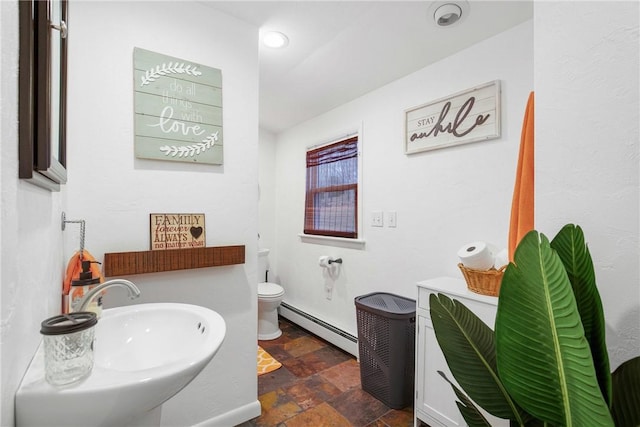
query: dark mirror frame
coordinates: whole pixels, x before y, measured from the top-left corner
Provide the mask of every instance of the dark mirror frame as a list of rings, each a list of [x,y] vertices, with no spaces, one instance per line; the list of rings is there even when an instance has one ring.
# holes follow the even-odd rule
[[[20,30],[19,65],[19,177],[50,191],[59,191],[60,185],[66,183],[67,178],[66,163],[66,112],[67,48],[68,4],[67,0],[19,1],[19,26]],[[52,7],[60,7],[61,22],[51,22]],[[52,133],[52,112],[56,112],[59,119],[57,136]],[[52,40],[60,39],[59,56],[53,57]],[[59,74],[59,88],[53,87],[52,74],[54,67]],[[52,99],[52,92],[55,93],[58,88],[59,99]],[[52,31],[60,32],[60,37],[52,37]]]

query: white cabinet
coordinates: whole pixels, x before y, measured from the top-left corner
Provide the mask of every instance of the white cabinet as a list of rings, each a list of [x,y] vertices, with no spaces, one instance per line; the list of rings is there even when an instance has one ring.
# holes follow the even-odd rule
[[[473,312],[493,330],[498,298],[476,294],[468,290],[464,279],[443,277],[435,279],[418,282],[418,296],[416,312],[418,328],[416,336],[416,373],[415,420],[416,426],[421,426],[420,420],[432,427],[442,427],[465,426],[466,424],[456,405],[456,397],[451,387],[436,371],[443,371],[451,381],[456,381],[450,371],[436,339],[429,312],[429,295],[433,293],[442,293],[453,299],[457,299]],[[485,413],[485,415],[492,426],[509,426],[508,420],[504,420],[493,417]]]

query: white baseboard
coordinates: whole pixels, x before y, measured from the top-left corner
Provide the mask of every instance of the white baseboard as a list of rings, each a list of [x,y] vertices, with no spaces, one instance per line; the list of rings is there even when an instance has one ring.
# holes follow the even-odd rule
[[[286,303],[279,306],[279,314],[283,317],[343,350],[358,358],[358,349],[357,338],[349,334],[334,327],[330,328],[340,331],[340,334],[322,325],[327,323],[320,321],[312,316],[300,314],[300,311],[294,308],[289,309]]]
[[[261,406],[259,400],[257,400],[248,404],[232,410],[218,416],[209,419],[195,425],[192,427],[234,427],[261,415]]]

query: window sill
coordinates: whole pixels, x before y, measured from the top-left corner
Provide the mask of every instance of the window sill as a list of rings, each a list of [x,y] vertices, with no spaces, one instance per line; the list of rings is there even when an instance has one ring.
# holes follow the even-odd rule
[[[351,239],[336,237],[313,235],[299,233],[298,235],[303,243],[308,243],[324,245],[331,246],[335,246],[354,249],[363,249],[365,245],[365,240],[359,239]]]

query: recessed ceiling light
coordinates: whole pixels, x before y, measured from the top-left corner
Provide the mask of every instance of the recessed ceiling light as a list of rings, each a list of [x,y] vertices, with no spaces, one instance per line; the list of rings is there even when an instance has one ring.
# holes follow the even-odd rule
[[[434,18],[438,26],[448,26],[453,24],[459,20],[462,16],[462,12],[461,8],[457,5],[452,3],[448,3],[441,6],[435,11]]]
[[[289,42],[288,37],[284,34],[280,32],[274,31],[268,31],[263,35],[262,40],[264,45],[271,48],[283,48],[287,46]]]
[[[439,1],[435,1],[430,5],[428,14],[433,23],[438,27],[444,28],[457,26],[469,16],[469,2],[465,0],[441,0]]]

